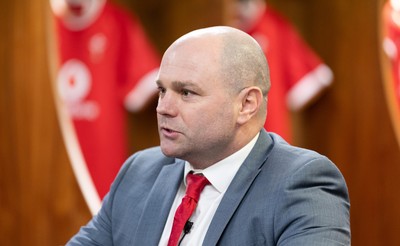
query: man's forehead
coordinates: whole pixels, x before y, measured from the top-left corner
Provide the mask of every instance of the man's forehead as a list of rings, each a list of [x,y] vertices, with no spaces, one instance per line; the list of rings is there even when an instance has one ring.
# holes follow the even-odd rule
[[[166,69],[173,71],[179,71],[187,70],[192,72],[202,70],[205,72],[211,72],[211,68],[215,68],[219,66],[221,54],[221,50],[217,47],[215,43],[206,44],[202,43],[184,43],[186,44],[179,45],[172,47],[166,51],[162,59],[160,67],[161,70]]]
[[[163,62],[160,68],[157,80],[157,84],[163,87],[167,87],[172,86],[175,88],[190,87],[192,88],[197,87],[201,88],[210,86],[215,85],[215,80],[219,80],[219,73],[218,69],[219,65],[214,63],[214,64],[205,63],[195,59],[190,59],[190,56],[186,62],[179,62],[175,61],[167,62],[169,61]]]

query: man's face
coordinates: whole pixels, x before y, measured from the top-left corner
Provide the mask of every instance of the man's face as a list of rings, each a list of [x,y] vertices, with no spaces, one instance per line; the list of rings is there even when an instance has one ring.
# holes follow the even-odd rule
[[[174,49],[168,50],[162,61],[157,82],[160,92],[157,110],[161,150],[167,155],[180,158],[188,161],[193,164],[210,165],[230,154],[234,143],[238,102],[237,98],[228,93],[229,89],[222,81],[219,74],[220,64],[218,51],[212,43],[203,44],[199,41],[195,41],[190,44],[184,44]]]

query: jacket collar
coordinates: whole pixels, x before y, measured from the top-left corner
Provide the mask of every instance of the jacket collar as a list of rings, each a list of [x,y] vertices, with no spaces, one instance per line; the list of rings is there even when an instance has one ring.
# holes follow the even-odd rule
[[[211,222],[204,240],[203,245],[216,245],[224,230],[242,200],[260,171],[266,161],[273,146],[273,141],[266,131],[262,130],[258,139],[254,147],[233,179],[218,208]]]
[[[138,228],[133,241],[129,245],[158,245],[166,221],[177,191],[181,183],[183,175],[184,165],[184,161],[176,159],[175,163],[163,167],[149,195],[143,211],[143,213],[139,221]]]

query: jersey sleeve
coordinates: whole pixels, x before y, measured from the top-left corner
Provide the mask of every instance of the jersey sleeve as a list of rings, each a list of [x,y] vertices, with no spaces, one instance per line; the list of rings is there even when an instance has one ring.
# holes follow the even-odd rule
[[[157,74],[160,58],[157,52],[147,36],[139,20],[133,15],[122,14],[119,18],[122,27],[121,56],[119,68],[121,69],[121,79],[119,79],[121,86],[121,95],[125,108],[131,111],[135,111],[139,110],[155,95],[157,88],[155,82],[155,78]]]
[[[291,69],[292,78],[289,82],[289,88],[286,99],[289,109],[294,110],[298,110],[305,107],[308,104],[327,87],[332,83],[333,78],[333,74],[331,70],[301,37],[293,27],[288,26],[285,30],[285,32],[287,43],[287,51],[290,55],[287,57],[288,61],[288,68]]]

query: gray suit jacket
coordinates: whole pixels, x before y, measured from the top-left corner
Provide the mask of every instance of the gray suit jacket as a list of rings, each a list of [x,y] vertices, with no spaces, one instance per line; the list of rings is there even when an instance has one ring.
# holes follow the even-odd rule
[[[256,245],[350,245],[349,196],[343,176],[331,161],[315,152],[290,146],[277,135],[262,130],[257,143],[237,173],[225,194],[208,229],[203,245],[239,245],[243,246]],[[129,158],[121,169],[102,205],[100,212],[70,240],[67,245],[114,245],[118,246],[129,245],[145,246],[158,245],[170,208],[183,177],[184,161],[164,156],[158,147],[139,152]]]

